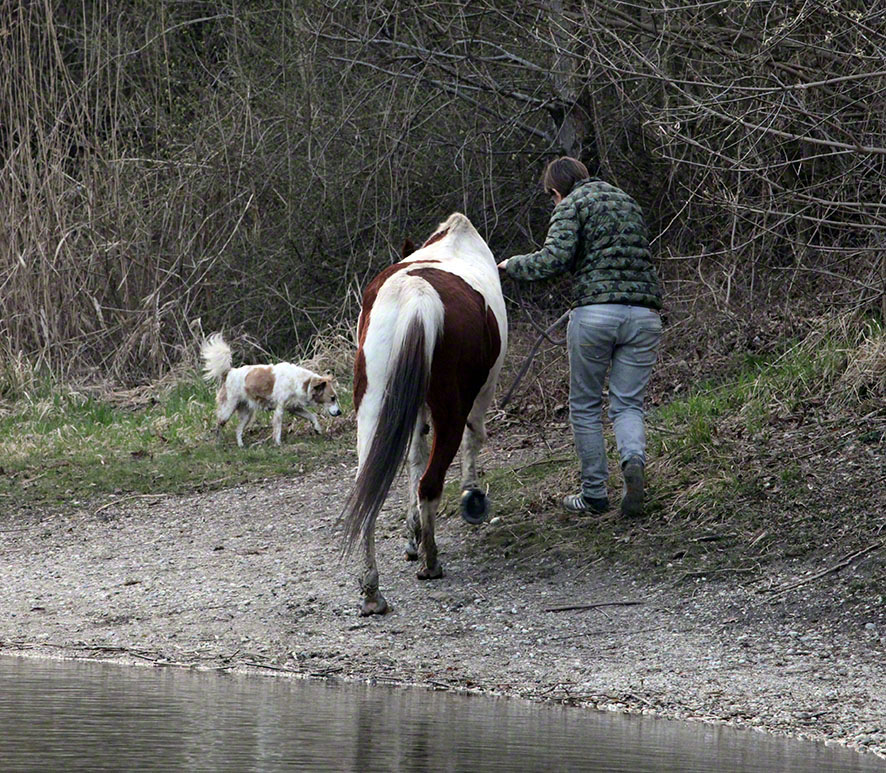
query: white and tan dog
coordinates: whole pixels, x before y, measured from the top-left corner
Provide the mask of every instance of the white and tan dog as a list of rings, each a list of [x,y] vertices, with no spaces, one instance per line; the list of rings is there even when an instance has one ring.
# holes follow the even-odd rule
[[[232,351],[221,334],[215,333],[201,343],[201,353],[204,364],[204,378],[208,381],[216,381],[220,384],[216,395],[217,409],[216,437],[220,440],[222,428],[236,410],[240,419],[236,434],[238,446],[243,447],[243,434],[259,409],[274,410],[272,421],[274,441],[280,446],[284,412],[289,412],[311,421],[318,434],[323,431],[316,415],[306,408],[310,403],[324,407],[331,416],[337,416],[341,413],[331,376],[321,376],[307,369],[288,362],[283,362],[273,365],[255,365],[232,368]]]

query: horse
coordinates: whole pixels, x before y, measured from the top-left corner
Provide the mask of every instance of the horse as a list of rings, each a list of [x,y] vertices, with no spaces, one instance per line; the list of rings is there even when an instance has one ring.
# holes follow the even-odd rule
[[[449,216],[417,250],[407,239],[401,260],[383,269],[365,288],[357,329],[357,350],[354,367],[353,404],[356,412],[358,465],[355,483],[339,519],[344,531],[344,555],[361,543],[363,564],[360,580],[363,616],[386,613],[389,607],[379,588],[374,535],[375,522],[401,465],[408,454],[407,560],[421,560],[417,578],[426,581],[444,576],[435,541],[435,521],[447,470],[462,446],[460,514],[469,524],[481,524],[489,513],[489,502],[477,479],[477,456],[486,439],[485,420],[507,349],[507,317],[496,262],[489,247],[466,216],[457,212]],[[428,436],[433,428],[433,443],[428,451]]]

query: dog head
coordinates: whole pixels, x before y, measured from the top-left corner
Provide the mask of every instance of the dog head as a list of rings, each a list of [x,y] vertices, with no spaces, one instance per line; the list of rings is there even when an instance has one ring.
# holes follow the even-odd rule
[[[334,386],[334,378],[330,375],[316,376],[311,378],[308,387],[308,393],[312,402],[325,407],[330,416],[336,416],[340,415],[341,411]]]

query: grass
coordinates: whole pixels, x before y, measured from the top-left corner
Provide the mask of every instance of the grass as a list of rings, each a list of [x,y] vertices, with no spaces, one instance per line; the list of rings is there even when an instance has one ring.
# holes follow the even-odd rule
[[[804,428],[800,443],[810,442],[809,427],[823,435],[810,438],[832,452],[837,446],[819,425],[822,411],[832,408],[845,411],[861,392],[878,395],[876,378],[883,373],[884,331],[873,324],[851,326],[830,324],[769,358],[739,356],[722,380],[700,384],[649,415],[648,519],[628,524],[617,515],[618,488],[612,491],[614,508],[603,518],[561,518],[559,497],[579,484],[577,464],[567,440],[555,455],[506,468],[489,468],[481,482],[489,487],[495,519],[483,529],[479,547],[522,561],[569,554],[591,562],[617,555],[656,568],[679,559],[681,567],[695,572],[729,559],[731,544],[748,546],[743,561],[766,550],[782,554],[813,549],[816,531],[828,528],[827,481],[819,478],[832,470],[807,459],[808,447],[794,448],[782,427]],[[237,449],[233,425],[225,428],[221,445],[214,439],[214,390],[189,371],[153,388],[121,395],[61,387],[41,378],[18,380],[17,400],[0,405],[0,501],[7,509],[34,507],[61,508],[118,495],[177,493],[238,485],[312,470],[354,452],[354,422],[347,385],[340,386],[344,419],[321,418],[330,434],[318,437],[301,418],[287,428],[281,449],[271,443],[268,413],[262,414],[246,436],[247,448]],[[456,475],[449,475],[440,516],[457,518],[460,493]],[[859,422],[857,448],[874,447],[884,437],[882,424]],[[862,536],[874,517],[853,512],[840,518]],[[834,484],[836,507],[842,507],[846,483]],[[839,419],[843,436],[853,421],[847,413]],[[614,453],[611,461],[613,487],[620,485]]]
[[[740,355],[726,379],[701,383],[690,390],[687,396],[662,407],[649,418],[660,430],[655,439],[658,451],[666,454],[676,452],[685,462],[709,455],[717,456],[725,424],[734,424],[749,437],[765,428],[775,418],[795,415],[809,406],[836,401],[836,394],[845,396],[850,388],[845,382],[854,362],[853,354],[871,347],[856,340],[860,332],[863,341],[882,339],[883,329],[875,322],[863,321],[860,330],[850,331],[831,325],[788,347],[780,355],[767,357]]]
[[[168,386],[159,388],[137,402],[114,395],[58,388],[46,381],[0,415],[0,496],[15,506],[62,506],[114,494],[174,493],[245,483],[292,474],[293,470],[306,471],[353,447],[344,429],[349,420],[333,420],[321,414],[321,421],[331,433],[322,437],[315,434],[306,421],[296,418],[285,431],[283,445],[278,449],[270,439],[269,413],[261,414],[245,436],[246,448],[238,449],[234,436],[235,419],[224,429],[221,444],[214,442],[214,390],[191,373]],[[346,389],[341,389],[346,417],[349,412]]]
[[[764,357],[739,355],[720,380],[698,384],[681,397],[648,414],[649,472],[647,487],[647,519],[631,524],[618,516],[619,478],[611,436],[609,440],[613,508],[605,517],[561,519],[558,498],[578,483],[577,462],[571,455],[558,465],[550,460],[524,468],[494,471],[487,478],[501,522],[489,525],[482,548],[528,559],[570,552],[591,562],[617,556],[656,571],[677,565],[686,576],[746,570],[763,560],[806,555],[847,532],[845,514],[835,523],[833,513],[850,509],[861,522],[845,535],[849,543],[878,533],[877,508],[860,496],[857,502],[847,495],[847,476],[866,476],[864,463],[847,462],[841,445],[875,444],[882,436],[883,402],[858,403],[859,393],[871,394],[878,384],[871,374],[883,374],[886,336],[878,324],[856,319],[852,325],[844,319],[828,322],[805,339],[785,346],[780,354]],[[444,499],[452,513],[457,509],[457,489]],[[850,376],[858,372],[868,378],[862,391]],[[868,424],[871,405],[879,412],[873,430]],[[817,452],[832,462],[815,462]],[[833,427],[847,440],[837,442]]]

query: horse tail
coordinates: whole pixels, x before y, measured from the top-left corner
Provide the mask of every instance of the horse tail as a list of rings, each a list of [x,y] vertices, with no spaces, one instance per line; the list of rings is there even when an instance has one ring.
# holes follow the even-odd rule
[[[201,355],[204,364],[203,371],[204,380],[222,382],[232,366],[232,351],[220,333],[215,333],[201,343]]]
[[[341,515],[345,540],[343,552],[348,553],[356,544],[373,533],[375,522],[404,459],[421,410],[426,401],[434,349],[443,328],[443,305],[437,292],[424,280],[418,277],[404,277],[403,281],[393,280],[384,305],[380,295],[372,310],[370,326],[363,349],[367,362],[368,386],[358,413],[358,447],[360,462],[355,484]]]

